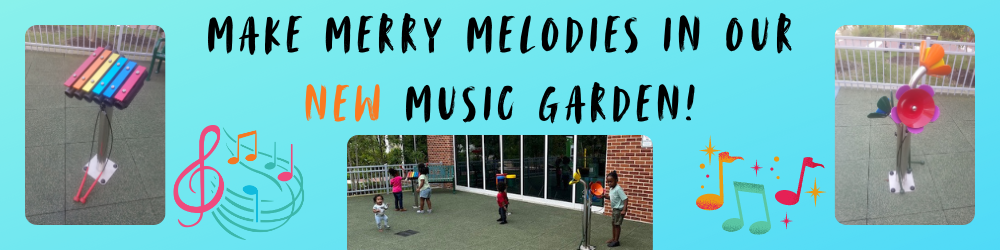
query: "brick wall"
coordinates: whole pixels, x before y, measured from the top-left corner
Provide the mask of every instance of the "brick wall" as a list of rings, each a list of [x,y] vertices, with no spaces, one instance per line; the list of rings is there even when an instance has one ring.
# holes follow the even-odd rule
[[[440,163],[451,166],[455,165],[454,158],[454,141],[452,135],[427,135],[428,155],[428,163]],[[444,188],[451,189],[452,187],[450,183],[448,184],[444,184]]]
[[[625,219],[652,223],[653,218],[653,156],[652,147],[641,148],[642,135],[608,135],[606,174],[614,170],[618,171],[619,184],[627,194],[629,202],[629,209]],[[610,202],[605,202],[605,215],[611,214]]]

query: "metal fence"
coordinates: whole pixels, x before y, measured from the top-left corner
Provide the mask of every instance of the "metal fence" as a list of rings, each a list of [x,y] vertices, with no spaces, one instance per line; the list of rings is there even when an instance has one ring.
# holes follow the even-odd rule
[[[922,40],[917,39],[835,36],[835,85],[841,87],[851,87],[872,89],[895,90],[900,86],[908,83],[913,73],[919,66],[919,47]],[[940,44],[946,51],[945,62],[953,68],[951,74],[941,77],[925,77],[922,83],[933,86],[936,92],[964,95],[975,95],[975,43],[928,40],[928,44]]]
[[[378,194],[388,194],[392,192],[390,182],[392,177],[389,173],[390,168],[401,170],[400,175],[414,170],[418,164],[383,164],[385,165],[362,166],[351,166],[347,167],[347,196]],[[413,188],[410,181],[403,181],[402,184],[404,192],[408,191],[412,191]],[[435,165],[441,165],[440,162],[435,164],[429,164],[426,166]]]
[[[31,50],[86,54],[100,47],[106,47],[125,55],[142,58],[151,58],[156,41],[165,36],[160,26],[150,25],[37,25],[29,28],[25,35],[25,50]]]

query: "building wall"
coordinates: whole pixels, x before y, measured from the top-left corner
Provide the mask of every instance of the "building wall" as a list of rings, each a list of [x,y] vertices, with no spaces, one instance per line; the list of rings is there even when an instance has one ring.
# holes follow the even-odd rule
[[[652,147],[641,148],[642,135],[608,135],[606,175],[614,170],[618,172],[619,179],[618,183],[623,189],[628,197],[628,212],[625,217],[626,219],[651,223],[653,219],[653,154]],[[611,215],[610,202],[605,202],[605,215]]]
[[[441,163],[444,165],[455,166],[454,155],[454,139],[452,135],[427,135],[428,155],[428,163]],[[452,184],[444,184],[444,187],[449,189],[452,188]]]

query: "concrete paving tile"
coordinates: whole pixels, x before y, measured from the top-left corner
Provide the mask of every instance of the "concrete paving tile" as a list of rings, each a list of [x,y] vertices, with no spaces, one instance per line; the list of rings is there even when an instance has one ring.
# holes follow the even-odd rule
[[[861,220],[845,221],[841,221],[841,224],[846,225],[867,225],[867,219],[859,219]]]
[[[141,175],[134,163],[130,150],[124,140],[118,140],[113,143],[112,153],[109,158],[119,165],[118,169],[107,184],[97,184],[88,198],[86,204],[77,203],[72,200],[76,196],[82,178],[84,174],[83,167],[93,156],[91,152],[91,143],[79,143],[67,144],[65,176],[66,185],[65,190],[65,202],[67,210],[78,209],[150,198],[143,189],[145,184],[141,182]],[[81,195],[87,191],[94,182],[92,178],[88,177]]]
[[[65,111],[62,109],[39,109],[35,110],[25,110],[25,147],[34,147],[46,145],[62,145],[65,141],[64,135],[65,133]]]
[[[143,188],[147,197],[166,196],[165,187],[165,138],[142,138],[140,139],[127,139],[126,143],[135,163],[135,170],[140,173],[141,178],[139,182],[144,183]]]
[[[25,80],[25,85],[48,85],[61,86],[65,81],[86,58],[82,57],[78,60],[74,62],[74,58],[67,58],[61,53],[57,53],[26,51],[26,61],[31,61],[31,67],[26,71]]]
[[[164,220],[165,210],[165,201],[161,198],[152,198],[126,202],[84,208],[66,211],[66,225],[154,225],[159,224]]]
[[[953,121],[971,121],[975,120],[975,96],[959,96],[939,95],[935,95],[935,101],[941,109],[941,118]]]
[[[958,208],[971,206],[975,205],[975,152],[962,153],[939,155],[927,155],[927,168],[932,175],[938,191],[941,195],[941,201],[944,209]]]
[[[65,133],[66,142],[69,143],[90,142],[96,140],[95,133],[96,133],[95,126],[99,119],[104,119],[104,115],[98,116],[99,108],[95,107],[78,107],[74,108],[66,108],[66,124],[64,135]],[[112,113],[112,121],[114,124],[115,113]],[[112,132],[118,132],[116,129]]]
[[[940,211],[942,207],[939,191],[939,188],[933,180],[935,176],[925,168],[914,165],[914,176],[917,187],[916,192],[898,193],[889,193],[888,174],[889,170],[895,169],[895,159],[874,159],[869,161],[868,202],[869,206],[868,211],[869,224],[873,223],[872,219],[901,215],[934,211]]]
[[[858,220],[867,218],[868,200],[868,159],[864,160],[842,161],[838,158],[836,162],[835,180],[836,198],[835,215],[838,221],[843,222]]]
[[[911,146],[915,151],[919,151],[922,154],[943,154],[963,152],[970,152],[974,150],[973,146],[961,131],[956,123],[952,121],[944,121],[942,122],[937,122],[927,125],[922,133],[913,135]]]
[[[869,148],[870,132],[870,126],[856,126],[852,127],[835,127],[835,150],[837,160],[855,160],[868,159],[870,156]]]
[[[897,137],[895,136],[897,132],[897,125],[875,125],[871,127],[870,134],[871,141],[870,144],[870,153],[872,159],[876,159],[895,158],[897,153]]]
[[[835,126],[841,127],[848,126],[867,126],[871,124],[871,118],[867,118],[867,115],[871,112],[875,111],[876,107],[872,105],[835,105]]]
[[[31,224],[38,225],[65,225],[65,211],[60,211],[56,212],[44,214],[30,216],[26,216],[26,218]]]
[[[115,117],[121,122],[120,130],[116,130],[118,138],[136,138],[161,137],[165,136],[165,104],[154,104],[152,105],[134,105],[122,110],[116,110]]]
[[[975,146],[975,121],[968,121],[962,120],[964,121],[956,121],[956,123],[959,128],[959,129],[968,141],[973,147],[974,150]]]
[[[65,175],[64,170],[64,145],[48,145],[50,146],[30,147],[25,149],[25,216],[30,216],[63,211],[65,209],[63,201],[65,184],[64,179]]]
[[[918,213],[894,216],[879,218],[873,218],[868,220],[868,225],[948,225],[947,221],[945,219],[944,212],[937,211],[930,212]]]
[[[945,214],[945,218],[949,225],[965,225],[970,223],[974,220],[975,214],[975,206],[962,208],[944,210]]]
[[[65,107],[65,96],[62,85],[30,85],[25,87],[25,109],[38,109],[61,108]]]
[[[858,88],[846,87],[842,87],[837,95],[835,103],[837,105],[867,105],[872,107],[874,112],[875,105],[877,98],[873,99],[874,93],[871,91]]]

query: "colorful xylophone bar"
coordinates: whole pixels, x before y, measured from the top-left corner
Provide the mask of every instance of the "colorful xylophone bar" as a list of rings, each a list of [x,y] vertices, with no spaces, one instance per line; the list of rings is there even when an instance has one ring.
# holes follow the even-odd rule
[[[73,96],[123,108],[127,107],[144,84],[146,68],[127,58],[104,48],[97,48],[77,69],[64,84],[67,96]]]

